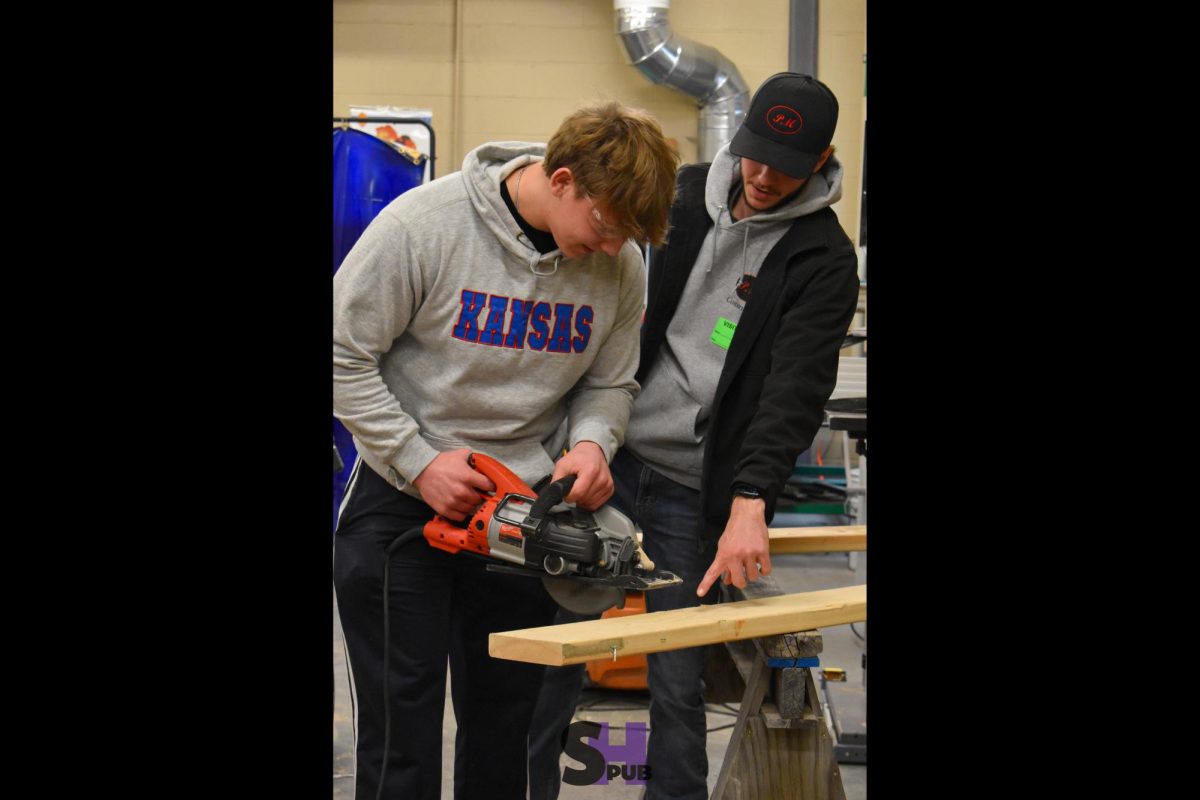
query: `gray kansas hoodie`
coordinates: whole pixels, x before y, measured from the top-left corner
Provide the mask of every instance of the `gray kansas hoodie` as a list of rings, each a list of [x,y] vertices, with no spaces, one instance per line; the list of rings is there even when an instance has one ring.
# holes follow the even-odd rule
[[[587,439],[599,443],[610,460],[622,441],[633,397],[645,279],[644,261],[635,244],[627,242],[616,259],[599,252],[573,260],[556,251],[542,255],[528,242],[499,194],[500,181],[524,164],[540,160],[545,145],[514,142],[484,144],[467,155],[462,170],[405,193],[388,205],[364,232],[334,277],[334,413],[347,426],[364,461],[399,490],[420,497],[411,483],[439,452],[466,446],[497,458],[529,484],[549,473],[561,449]]]

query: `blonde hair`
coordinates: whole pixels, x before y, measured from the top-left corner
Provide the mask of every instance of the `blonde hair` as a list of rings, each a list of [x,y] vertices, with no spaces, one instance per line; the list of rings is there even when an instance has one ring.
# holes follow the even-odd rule
[[[542,167],[548,177],[561,167],[569,167],[578,191],[605,203],[610,220],[635,241],[660,245],[665,241],[670,207],[674,199],[678,155],[665,138],[658,122],[648,112],[625,107],[615,101],[584,106],[568,116],[548,142]]]

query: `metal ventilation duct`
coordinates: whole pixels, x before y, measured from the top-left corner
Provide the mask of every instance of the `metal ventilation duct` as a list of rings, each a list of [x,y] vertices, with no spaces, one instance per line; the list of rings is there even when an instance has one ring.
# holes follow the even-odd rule
[[[616,32],[623,44],[631,64],[654,83],[667,85],[695,98],[700,109],[698,124],[698,161],[711,161],[718,150],[732,138],[746,113],[749,101],[747,86],[735,65],[714,48],[674,35],[669,26],[668,13],[670,0],[614,0],[616,15]]]

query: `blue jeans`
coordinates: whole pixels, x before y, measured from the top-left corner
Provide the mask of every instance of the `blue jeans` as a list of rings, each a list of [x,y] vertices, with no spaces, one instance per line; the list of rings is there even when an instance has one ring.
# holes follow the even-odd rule
[[[682,585],[645,593],[647,612],[670,610],[714,602],[720,593],[712,589],[702,601],[695,591],[712,560],[713,552],[702,553],[699,492],[665,478],[622,448],[610,465],[616,487],[610,503],[635,521],[643,531],[643,548],[659,569],[669,570],[684,579]],[[703,698],[704,647],[697,647],[649,654],[650,726],[647,759],[651,770],[644,797],[653,800],[665,798],[696,800],[707,798],[706,719]],[[557,800],[561,779],[559,764],[563,736],[576,707],[585,669],[583,665],[548,668],[530,728],[530,800]],[[590,619],[559,608],[556,624]]]

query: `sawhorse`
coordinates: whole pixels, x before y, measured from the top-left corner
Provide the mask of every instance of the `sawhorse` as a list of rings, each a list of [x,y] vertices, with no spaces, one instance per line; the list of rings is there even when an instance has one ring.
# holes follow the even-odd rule
[[[811,671],[822,649],[822,635],[816,630],[726,643],[711,646],[706,681],[709,687],[705,699],[713,703],[734,701],[741,686],[740,707],[711,800],[750,800],[763,797],[775,800],[845,800],[845,794],[828,727]],[[785,594],[769,575],[748,584],[745,589],[722,585],[723,599],[730,601],[755,599]]]

